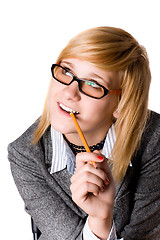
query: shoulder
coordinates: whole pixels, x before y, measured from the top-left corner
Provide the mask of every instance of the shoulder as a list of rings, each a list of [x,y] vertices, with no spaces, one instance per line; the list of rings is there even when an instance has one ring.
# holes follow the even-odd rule
[[[145,129],[142,136],[141,141],[137,150],[133,156],[132,161],[133,165],[136,169],[150,169],[149,171],[153,170],[152,167],[158,170],[159,167],[158,166],[160,162],[160,146],[159,148],[160,142],[160,114],[156,113],[157,112],[150,111]]]
[[[153,111],[150,111],[149,114],[148,121],[146,127],[146,132],[150,133],[149,132],[149,130],[151,134],[155,133],[160,134],[160,114]]]
[[[150,111],[150,112],[146,126],[142,137],[141,145],[141,149],[143,150],[147,150],[147,154],[149,154],[158,153],[160,150],[159,146],[158,148],[160,141],[160,114],[156,113],[157,112]]]
[[[31,125],[23,134],[14,141],[8,145],[8,154],[9,158],[15,158],[15,159],[21,156],[22,158],[22,156],[27,159],[31,159],[35,160],[39,158],[40,159],[45,155],[45,151],[49,151],[46,149],[46,146],[50,147],[49,146],[48,142],[50,142],[50,128],[48,128],[42,137],[37,144],[33,144],[32,142],[34,133],[38,125],[39,121],[37,121]]]

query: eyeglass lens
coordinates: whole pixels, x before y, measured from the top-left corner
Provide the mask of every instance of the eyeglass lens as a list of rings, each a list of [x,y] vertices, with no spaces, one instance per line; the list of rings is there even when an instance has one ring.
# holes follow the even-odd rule
[[[99,86],[96,82],[82,79],[78,79],[78,80],[80,91],[92,97],[99,98],[103,96],[104,92],[104,91],[103,87]],[[59,66],[55,66],[53,70],[53,75],[55,79],[56,79],[60,82],[64,84],[69,85],[74,78],[74,75],[68,70]]]

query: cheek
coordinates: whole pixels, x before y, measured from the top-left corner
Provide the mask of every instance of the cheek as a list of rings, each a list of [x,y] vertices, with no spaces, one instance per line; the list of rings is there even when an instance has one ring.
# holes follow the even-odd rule
[[[48,106],[50,117],[50,121],[52,121],[55,114],[54,115],[56,108],[56,100],[57,90],[51,83],[50,88],[48,94]]]
[[[49,95],[48,93],[49,99],[49,106],[52,106],[56,100],[56,98],[58,95],[59,91],[59,87],[56,83],[56,82],[52,80],[50,84],[49,91]]]
[[[113,120],[113,114],[116,108],[117,104],[116,98],[111,96],[111,98],[108,97],[106,100],[100,101],[103,99],[94,102],[93,104],[93,101],[91,105],[90,103],[84,105],[85,109],[85,114],[83,120],[83,124],[85,125],[81,125],[84,127],[85,130],[88,126],[88,128],[97,128],[100,126],[107,126],[107,124],[111,124]]]
[[[56,82],[52,80],[50,84],[49,93],[50,96],[53,97],[57,91],[58,89],[55,83]]]
[[[99,118],[101,116],[108,116],[106,115],[111,114],[111,116],[117,107],[118,103],[118,97],[114,95],[110,96],[106,96],[106,99],[101,99],[96,101],[95,103],[91,104],[88,105],[88,111],[89,109],[93,112],[98,116],[99,114]]]
[[[101,107],[97,108],[97,112],[98,110],[97,114],[98,116],[98,114],[102,116],[101,117],[102,121],[106,119],[110,121],[112,118],[113,120],[113,114],[116,109],[118,105],[118,100],[117,96],[113,95],[115,96],[108,96],[108,98],[106,102],[104,102],[104,103]]]
[[[49,111],[51,111],[54,100],[54,94],[51,88],[50,88],[48,96],[48,99]]]
[[[117,95],[110,95],[106,96],[107,100],[105,105],[104,108],[108,109],[108,111],[114,112],[118,105],[119,100],[119,96]]]

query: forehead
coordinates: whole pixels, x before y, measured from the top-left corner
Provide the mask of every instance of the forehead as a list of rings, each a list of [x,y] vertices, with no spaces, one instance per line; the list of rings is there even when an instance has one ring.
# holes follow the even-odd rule
[[[119,76],[119,72],[115,71],[106,71],[99,68],[98,68],[89,62],[81,60],[74,58],[69,58],[61,61],[61,63],[65,64],[66,66],[70,67],[71,70],[74,71],[74,75],[75,73],[77,77],[82,78],[92,78],[98,81],[102,84],[106,84],[111,87],[117,88],[121,86],[121,81]]]

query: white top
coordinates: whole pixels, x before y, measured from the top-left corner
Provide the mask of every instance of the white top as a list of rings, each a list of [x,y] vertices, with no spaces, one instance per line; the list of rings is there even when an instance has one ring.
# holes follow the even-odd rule
[[[75,161],[75,156],[65,140],[62,134],[51,127],[51,131],[52,147],[53,150],[52,159],[51,171],[50,172],[51,174],[62,170],[66,168],[67,165],[67,169],[70,174],[74,174],[76,166]],[[107,158],[109,158],[115,142],[116,138],[114,129],[114,125],[112,125],[109,130],[106,137],[104,145],[102,150],[102,154]],[[99,240],[91,231],[88,224],[88,218],[83,229],[83,239],[86,240]],[[117,240],[115,224],[113,223],[112,228],[108,238],[105,240]]]
[[[53,150],[52,160],[51,173],[50,171],[51,174],[58,171],[62,170],[67,166],[69,173],[73,174],[75,170],[75,156],[71,149],[70,148],[67,143],[64,139],[62,134],[51,127],[51,134]],[[109,130],[106,137],[104,145],[102,150],[102,154],[107,158],[109,158],[115,142],[116,140],[115,132],[114,129],[114,125],[112,125]]]

